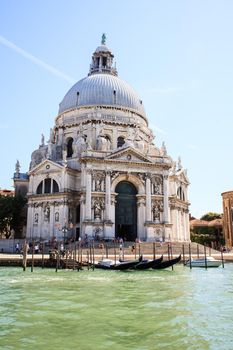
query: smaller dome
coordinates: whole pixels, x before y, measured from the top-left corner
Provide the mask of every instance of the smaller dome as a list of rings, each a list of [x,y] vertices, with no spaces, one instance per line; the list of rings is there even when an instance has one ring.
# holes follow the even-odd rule
[[[97,47],[95,51],[95,53],[104,52],[111,52],[111,50],[105,45],[101,45]]]

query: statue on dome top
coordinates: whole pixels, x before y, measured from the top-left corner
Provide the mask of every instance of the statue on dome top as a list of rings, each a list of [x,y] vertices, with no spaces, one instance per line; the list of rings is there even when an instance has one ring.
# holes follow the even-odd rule
[[[104,32],[102,35],[101,43],[102,45],[106,45],[106,35]]]

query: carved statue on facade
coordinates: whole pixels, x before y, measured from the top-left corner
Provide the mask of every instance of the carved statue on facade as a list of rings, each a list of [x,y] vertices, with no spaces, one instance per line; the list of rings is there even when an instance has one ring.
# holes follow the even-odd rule
[[[99,134],[97,140],[96,149],[102,151],[108,151],[109,147],[109,143],[107,139],[103,135]]]
[[[101,216],[102,212],[103,208],[104,210],[104,199],[100,198],[95,198],[93,201],[93,205],[92,209],[94,210],[94,219],[96,220],[100,220],[102,215]]]
[[[48,222],[50,218],[50,207],[47,205],[44,209],[44,221],[47,221]]]
[[[75,141],[74,140],[73,146],[74,156],[80,157],[82,152],[86,150],[87,148],[87,144],[83,135],[82,136],[80,132],[79,132]]]
[[[167,151],[166,146],[164,140],[162,143],[161,152],[162,157],[163,156],[167,156]]]
[[[15,169],[16,177],[19,177],[20,171],[20,165],[19,160],[17,160],[15,165]]]
[[[59,222],[59,212],[56,212],[55,215],[55,222]]]
[[[176,170],[181,170],[182,169],[181,158],[182,157],[178,157],[177,167],[178,169]]]
[[[39,217],[38,213],[35,213],[34,219],[34,223],[38,224],[38,221]]]
[[[42,132],[41,137],[41,146],[44,146],[45,144],[44,140],[45,140],[44,134]]]
[[[164,208],[163,203],[162,201],[154,201],[152,207],[153,222],[154,221],[160,221],[160,215],[162,211],[163,213]]]
[[[153,194],[162,195],[163,193],[163,180],[161,176],[155,176],[151,178],[152,186],[152,192]]]

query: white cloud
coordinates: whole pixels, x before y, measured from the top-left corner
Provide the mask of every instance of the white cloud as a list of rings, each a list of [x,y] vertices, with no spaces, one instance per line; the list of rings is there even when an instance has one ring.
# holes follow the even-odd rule
[[[54,67],[48,64],[34,56],[28,52],[19,47],[12,42],[0,35],[0,43],[11,49],[19,54],[29,60],[33,63],[39,66],[56,76],[62,78],[62,79],[67,81],[70,83],[74,83],[75,81],[75,79],[65,74]]]

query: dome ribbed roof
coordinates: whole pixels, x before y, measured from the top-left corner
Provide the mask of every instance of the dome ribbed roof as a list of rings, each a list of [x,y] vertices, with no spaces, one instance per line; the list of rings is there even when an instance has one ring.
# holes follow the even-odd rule
[[[78,108],[84,106],[109,106],[119,108],[124,108],[135,111],[141,115],[145,116],[144,108],[142,102],[137,94],[132,87],[118,77],[111,74],[100,73],[96,73],[90,75],[83,79],[77,82],[67,93],[63,99],[59,106],[59,114],[74,108]]]

